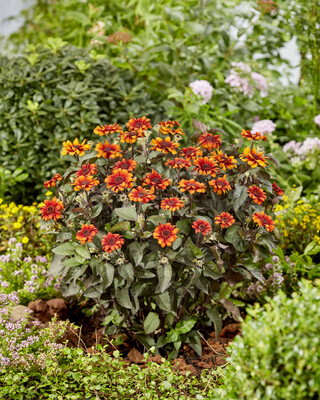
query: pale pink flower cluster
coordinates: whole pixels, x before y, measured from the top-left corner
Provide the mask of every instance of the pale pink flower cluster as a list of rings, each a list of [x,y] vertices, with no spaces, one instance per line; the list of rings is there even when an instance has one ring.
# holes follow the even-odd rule
[[[208,81],[204,80],[196,80],[192,82],[191,82],[189,86],[194,94],[202,98],[203,104],[204,104],[208,103],[211,99],[213,94],[213,88],[211,84]]]
[[[232,62],[231,65],[233,67],[230,72],[230,75],[225,79],[225,83],[228,83],[231,87],[235,87],[238,91],[251,98],[253,97],[255,90],[259,90],[262,97],[264,97],[268,94],[267,89],[267,82],[263,75],[256,72],[252,72],[250,66],[242,62]]]
[[[276,124],[271,120],[260,120],[256,122],[255,122],[252,128],[252,133],[254,133],[258,132],[264,135],[271,134],[276,128]]]
[[[319,127],[320,125],[320,114],[314,117],[314,123],[318,125]]]

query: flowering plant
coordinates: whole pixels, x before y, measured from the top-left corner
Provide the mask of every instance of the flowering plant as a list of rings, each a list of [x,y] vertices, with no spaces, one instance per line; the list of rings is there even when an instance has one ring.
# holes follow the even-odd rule
[[[4,202],[0,197],[0,253],[7,252],[9,240],[14,238],[23,244],[23,251],[24,255],[33,254],[34,256],[47,254],[51,250],[54,236],[49,234],[45,235],[41,232],[40,227],[41,218],[39,216],[39,212],[37,203],[28,206],[12,202],[8,204]]]
[[[40,329],[40,321],[31,321],[28,317],[17,320],[11,318],[12,308],[18,304],[19,300],[17,293],[13,292],[9,294],[0,293],[0,354],[0,372],[3,373],[10,369],[17,370],[44,369],[48,359],[56,360],[65,346],[55,342],[63,337],[68,322],[62,322],[58,323],[54,320],[50,322],[48,328]]]
[[[174,342],[177,350],[183,340],[200,351],[200,339],[193,327],[201,318],[215,324],[217,333],[221,322],[217,306],[222,305],[239,320],[239,311],[231,301],[224,298],[223,283],[232,285],[255,273],[257,261],[274,246],[275,225],[272,210],[282,192],[276,184],[272,184],[266,169],[272,158],[255,144],[266,139],[263,135],[242,130],[242,138],[232,145],[223,142],[222,135],[215,129],[210,130],[202,123],[195,121],[194,144],[184,147],[179,144],[184,132],[177,121],[163,121],[153,127],[146,117],[130,119],[124,131],[117,123],[96,127],[93,132],[99,136],[98,143],[75,140],[64,142],[62,153],[67,155],[73,162],[66,172],[50,186],[57,194],[41,208],[42,218],[58,235],[59,244],[53,251],[55,255],[51,267],[52,273],[65,275],[62,290],[66,296],[82,292],[85,296],[97,299],[108,310],[116,308],[120,315],[122,327],[126,327],[146,346],[155,345],[159,348]]]
[[[8,243],[8,248],[5,254],[0,255],[0,292],[7,293],[16,292],[18,296],[20,305],[28,305],[29,302],[40,298],[47,299],[57,296],[59,288],[59,280],[53,277],[48,275],[48,261],[47,257],[38,255],[32,258],[31,256],[23,257],[23,246],[21,242],[17,242],[16,238],[11,238]]]

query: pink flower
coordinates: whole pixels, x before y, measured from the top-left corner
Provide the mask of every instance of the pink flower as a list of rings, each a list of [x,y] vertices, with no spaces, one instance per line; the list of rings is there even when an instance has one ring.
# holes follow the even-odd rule
[[[211,84],[208,81],[204,80],[196,80],[192,82],[191,82],[189,86],[194,94],[202,98],[203,102],[203,104],[206,104],[212,97],[213,92],[213,88]]]
[[[276,128],[276,124],[273,121],[269,120],[260,120],[256,122],[255,122],[252,128],[252,133],[254,133],[258,132],[265,135],[267,134],[271,134]]]

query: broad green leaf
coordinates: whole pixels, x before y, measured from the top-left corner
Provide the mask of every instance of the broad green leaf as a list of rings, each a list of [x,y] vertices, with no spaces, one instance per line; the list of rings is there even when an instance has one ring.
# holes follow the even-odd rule
[[[191,318],[187,320],[180,320],[177,324],[175,328],[175,330],[179,332],[180,334],[184,334],[190,332],[196,323],[197,321],[198,320],[194,317]]]
[[[49,271],[48,271],[50,275],[55,276],[59,276],[61,272],[64,268],[64,266],[62,263],[63,256],[55,254],[54,254],[50,264]]]
[[[242,320],[242,319],[239,308],[233,303],[229,300],[222,298],[219,302],[226,308],[228,312],[233,318],[235,320],[238,322],[241,322]]]
[[[246,186],[238,185],[240,184],[235,184],[235,188],[233,192],[232,191],[233,195],[232,202],[233,200],[233,206],[236,213],[242,205],[246,200],[248,196],[247,190],[248,190]]]
[[[130,299],[129,292],[128,288],[126,287],[118,291],[116,291],[115,297],[117,301],[118,301],[120,305],[128,309],[130,309],[133,307]]]
[[[130,230],[130,222],[128,221],[122,221],[120,222],[119,222],[112,227],[110,231],[113,232],[118,232],[116,231],[124,232]]]
[[[189,344],[190,348],[191,347],[200,357],[202,353],[202,347],[200,338],[199,334],[195,331],[192,331],[188,333],[187,338],[185,341],[185,343]]]
[[[150,334],[154,332],[160,325],[160,319],[157,313],[153,312],[149,312],[149,313],[146,318],[143,325],[145,333],[148,334]]]
[[[201,250],[193,243],[191,238],[189,237],[186,242],[184,248],[185,251],[188,258],[192,261],[196,258],[202,258],[203,256],[203,254]]]
[[[91,257],[90,253],[86,245],[81,245],[81,244],[76,247],[75,251],[82,257],[89,260]]]
[[[103,204],[101,203],[98,204],[92,207],[92,213],[91,218],[95,218],[99,216],[103,208]]]
[[[58,246],[52,250],[53,252],[54,253],[60,255],[73,255],[75,250],[76,244],[71,242],[67,242],[69,243],[64,243]]]
[[[76,259],[72,257],[68,259],[67,259],[62,262],[63,265],[67,267],[75,267],[83,264],[81,263],[83,262],[80,262],[76,260],[74,260]]]
[[[164,265],[159,265],[158,269],[157,270],[158,280],[158,284],[156,289],[156,293],[163,293],[170,285],[171,280],[172,276],[172,268],[170,264],[169,263]]]
[[[134,279],[134,271],[133,267],[131,263],[127,263],[129,264],[120,265],[118,268],[119,275],[131,283]]]
[[[137,217],[137,213],[134,207],[122,207],[122,208],[118,208],[114,210],[114,212],[116,215],[124,220],[129,221],[136,221]]]
[[[148,216],[147,221],[151,222],[156,228],[159,224],[165,224],[166,222],[165,218],[161,216],[155,215],[149,217]]]
[[[227,242],[232,244],[237,251],[244,251],[243,242],[239,234],[240,230],[241,232],[241,227],[237,225],[232,225],[232,226],[228,228],[224,237],[224,238]]]
[[[179,340],[180,336],[180,332],[178,332],[178,331],[174,329],[174,330],[169,331],[167,334],[166,339],[166,343],[178,342],[177,341]]]
[[[150,244],[146,243],[144,243],[134,242],[129,245],[130,253],[132,257],[135,264],[135,265],[139,265],[143,258],[144,254],[144,249]]]
[[[184,220],[179,220],[176,225],[176,226],[179,230],[179,233],[182,234],[188,235],[190,231],[191,223],[191,221],[187,219],[182,219]]]
[[[165,292],[158,294],[154,296],[153,297],[157,305],[160,309],[165,311],[167,312],[171,312],[171,303],[170,296],[168,291],[165,291]]]
[[[95,267],[98,275],[102,278],[103,284],[104,289],[107,289],[113,282],[115,269],[114,269],[113,265],[112,265],[108,263],[102,262]]]

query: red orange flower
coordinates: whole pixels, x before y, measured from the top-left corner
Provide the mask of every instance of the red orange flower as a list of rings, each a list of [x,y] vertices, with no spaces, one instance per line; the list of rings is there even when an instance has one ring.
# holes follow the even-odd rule
[[[142,132],[149,129],[152,129],[151,122],[150,124],[150,119],[147,119],[144,115],[143,117],[137,118],[133,118],[128,121],[127,126],[128,130],[131,131]]]
[[[176,211],[184,207],[184,203],[176,197],[171,197],[173,198],[165,198],[165,199],[161,201],[161,208],[164,210],[168,210],[172,212]]]
[[[137,186],[139,187],[132,189],[128,196],[130,200],[136,202],[140,202],[147,203],[155,199],[156,197],[154,194],[154,189],[153,187],[149,190],[141,186]]]
[[[185,135],[185,131],[184,133],[181,128],[173,129],[171,127],[165,126],[161,126],[160,129],[160,134],[166,135],[170,135],[174,136],[175,135],[181,135],[181,136]]]
[[[122,133],[122,128],[116,123],[114,123],[114,124],[102,126],[103,125],[98,126],[94,129],[94,133],[100,135],[98,136],[103,136],[114,133]]]
[[[92,175],[97,174],[97,168],[96,164],[91,164],[90,163],[82,165],[81,169],[76,173],[76,177]]]
[[[275,182],[272,184],[272,188],[275,193],[279,196],[283,196],[284,192],[283,188],[282,190]]]
[[[209,234],[212,230],[210,223],[206,222],[208,221],[197,219],[192,225],[192,226],[195,230],[196,233],[201,233],[205,236]]]
[[[222,150],[218,150],[217,153],[213,152],[211,153],[212,157],[213,158],[219,163],[219,167],[224,171],[226,171],[226,169],[230,169],[237,168],[237,160],[233,157],[235,156],[227,156],[225,153],[224,155]]]
[[[189,146],[182,149],[180,153],[180,157],[183,157],[187,159],[188,160],[195,159],[203,154],[202,150],[198,147]]]
[[[171,246],[173,242],[177,239],[177,234],[179,230],[173,225],[169,224],[171,223],[167,223],[165,224],[159,224],[159,225],[155,230],[153,234],[153,237],[157,240],[161,247],[170,246]]]
[[[113,251],[118,249],[122,247],[122,246],[125,242],[122,236],[118,234],[114,234],[110,232],[107,235],[103,236],[102,241],[103,251],[110,253],[114,252]]]
[[[267,137],[259,133],[260,132],[253,133],[249,130],[245,130],[243,129],[241,133],[242,137],[244,137],[248,139],[248,141],[255,140],[263,140],[267,141]]]
[[[133,184],[133,175],[130,173],[125,169],[116,169],[105,180],[107,184],[108,189],[110,189],[116,193],[118,193],[118,191],[122,191],[127,188],[132,188]]]
[[[59,181],[63,180],[62,179],[61,175],[58,173],[56,174],[55,174],[53,178],[48,181],[44,182],[44,187],[47,189],[51,187],[52,187],[56,186],[56,182]]]
[[[184,168],[188,169],[191,165],[191,163],[190,161],[183,158],[175,158],[172,160],[168,160],[165,164],[167,167],[168,165],[170,169],[173,168],[177,168],[181,169]]]
[[[256,148],[253,147],[252,150],[248,147],[244,149],[243,154],[240,154],[240,158],[243,162],[247,162],[252,168],[255,168],[259,166],[264,167],[269,163],[265,160],[269,158],[269,157],[264,156],[264,152],[263,151],[259,152],[257,152]]]
[[[137,163],[135,160],[131,159],[126,160],[124,157],[123,159],[115,163],[113,167],[113,170],[118,169],[125,169],[131,172],[136,168],[137,164]]]
[[[195,181],[195,179],[187,180],[183,179],[179,182],[178,186],[180,187],[180,191],[183,192],[187,191],[191,194],[196,193],[194,192],[201,193],[205,193],[206,189],[206,188],[205,184]]]
[[[249,193],[249,197],[252,198],[255,203],[261,205],[266,199],[266,194],[262,189],[257,186],[253,185],[255,186],[250,186],[248,191],[247,192]]]
[[[85,242],[91,243],[93,239],[93,238],[98,232],[97,228],[93,225],[89,225],[85,224],[81,227],[81,230],[77,232],[76,237],[81,243],[81,244],[85,244]]]
[[[44,200],[44,206],[42,206],[40,210],[42,215],[42,217],[45,221],[52,220],[56,221],[56,220],[61,218],[61,211],[64,207],[63,202],[54,197],[52,200]]]
[[[179,144],[171,140],[170,137],[167,137],[163,140],[162,138],[158,137],[156,139],[152,139],[152,145],[151,149],[157,151],[167,154],[170,152],[170,153],[175,154],[177,153],[176,149],[179,148]]]
[[[70,184],[75,186],[74,189],[76,191],[83,189],[87,191],[90,191],[92,188],[100,183],[99,180],[90,175],[84,176],[82,175],[77,178],[74,181],[74,182]]]
[[[164,190],[170,185],[170,180],[165,178],[161,178],[164,176],[159,174],[159,173],[152,169],[152,172],[147,174],[143,180],[143,186],[149,185],[155,189],[159,189]]]
[[[275,227],[275,223],[270,216],[266,215],[263,211],[261,212],[257,212],[253,214],[253,221],[257,223],[259,226],[264,227],[270,232],[272,232],[273,231]]]
[[[214,135],[207,132],[205,132],[199,137],[198,142],[199,144],[202,148],[207,149],[210,151],[214,149],[219,149],[222,142],[221,135]]]
[[[122,153],[120,149],[120,145],[118,145],[110,143],[106,140],[105,139],[105,143],[99,142],[96,146],[95,150],[98,154],[97,155],[98,158],[102,157],[106,159],[121,157]]]
[[[221,178],[217,178],[219,179],[209,181],[209,185],[213,187],[215,193],[219,194],[218,195],[224,194],[227,192],[225,191],[230,191],[231,189],[230,183],[226,180],[226,174]]]
[[[235,220],[231,214],[227,212],[222,212],[221,214],[215,217],[215,224],[222,226],[220,227],[223,228],[227,228],[233,225],[235,221]]]
[[[172,121],[168,120],[170,121],[163,121],[159,122],[159,125],[163,127],[165,127],[172,128],[176,126],[180,127],[180,123],[177,121]]]
[[[80,144],[78,138],[76,138],[73,143],[71,141],[63,142],[63,148],[61,152],[62,155],[66,155],[68,154],[72,156],[75,155],[84,156],[86,150],[90,150],[90,146],[89,144],[85,144],[86,140],[85,140],[81,143]]]
[[[197,172],[201,175],[212,175],[214,178],[219,171],[219,169],[215,160],[211,158],[205,157],[200,157],[193,161],[193,163]]]
[[[121,133],[121,143],[126,143],[124,142],[131,144],[135,143],[137,141],[138,137],[143,137],[144,135],[145,134],[141,133],[134,131],[126,132],[128,131]]]

